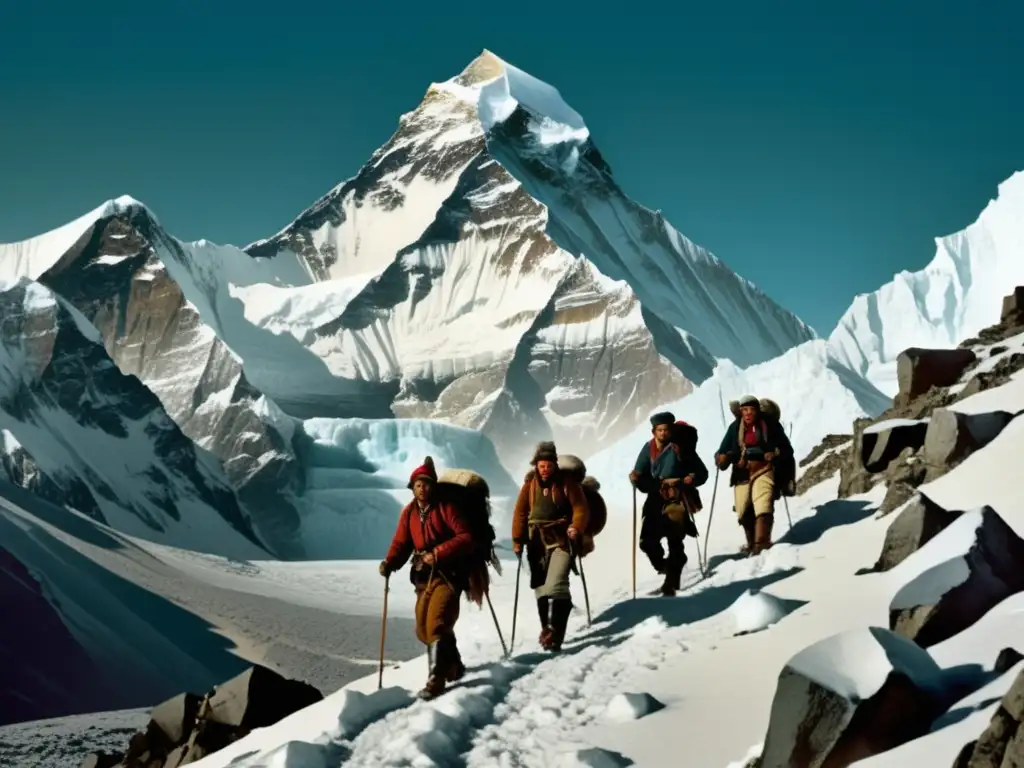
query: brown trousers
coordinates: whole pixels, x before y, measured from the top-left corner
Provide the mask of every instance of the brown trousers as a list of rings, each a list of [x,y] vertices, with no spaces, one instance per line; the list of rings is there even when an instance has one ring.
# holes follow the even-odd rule
[[[416,588],[417,598],[415,609],[416,627],[416,636],[424,645],[438,641],[441,637],[454,635],[454,626],[459,617],[461,592],[452,588],[446,580],[439,576],[435,576],[424,586]]]

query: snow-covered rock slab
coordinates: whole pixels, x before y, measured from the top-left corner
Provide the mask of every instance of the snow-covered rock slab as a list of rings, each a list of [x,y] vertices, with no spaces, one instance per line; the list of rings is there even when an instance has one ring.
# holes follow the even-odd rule
[[[620,693],[613,697],[609,702],[605,711],[605,718],[610,721],[621,723],[636,720],[664,708],[664,704],[648,693]]]
[[[797,653],[783,668],[775,693],[760,768],[839,768],[891,748],[924,734],[942,707],[942,671],[928,653],[914,643],[887,630],[873,627],[848,631],[824,639]]]
[[[921,571],[898,591],[890,603],[890,628],[926,648],[952,637],[973,624],[1004,599],[1024,589],[1024,542],[994,509],[987,506],[964,514],[919,552],[931,560],[942,559]],[[904,565],[914,567],[913,556]]]
[[[874,567],[875,571],[888,571],[905,560],[951,524],[961,515],[962,511],[949,511],[937,504],[921,492],[899,513],[888,528],[880,556]]]
[[[580,749],[563,755],[555,762],[556,768],[624,768],[633,765],[633,761],[618,753],[596,747]]]
[[[945,472],[996,438],[1013,418],[1013,414],[1005,411],[999,411],[974,414],[968,414],[946,409],[936,409],[929,421],[923,447],[923,457],[927,464]]]

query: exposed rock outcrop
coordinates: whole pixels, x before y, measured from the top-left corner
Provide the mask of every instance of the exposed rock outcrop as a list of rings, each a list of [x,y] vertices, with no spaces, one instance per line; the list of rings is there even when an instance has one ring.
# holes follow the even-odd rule
[[[890,570],[922,547],[956,520],[963,513],[959,511],[947,511],[922,493],[918,493],[915,499],[903,509],[888,527],[880,556],[873,569],[880,572]]]
[[[912,348],[902,351],[897,358],[897,377],[899,392],[894,400],[895,404],[908,403],[932,389],[948,387],[958,382],[963,374],[969,367],[977,362],[977,356],[973,350],[964,348],[954,349],[933,349]]]
[[[284,718],[321,700],[324,696],[315,688],[305,683],[287,679],[262,666],[255,666],[219,686],[203,697],[190,693],[183,693],[155,707],[145,730],[135,733],[121,756],[95,753],[86,757],[80,768],[176,768],[193,763],[240,739],[255,729],[271,726]]]
[[[1004,696],[986,728],[978,739],[965,745],[953,764],[953,768],[1018,768],[1024,764],[1024,670],[1017,675],[1010,688]]]

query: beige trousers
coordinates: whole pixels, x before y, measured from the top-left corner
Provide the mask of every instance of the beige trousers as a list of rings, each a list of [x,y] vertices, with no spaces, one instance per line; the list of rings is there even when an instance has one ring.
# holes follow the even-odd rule
[[[738,517],[742,519],[747,512],[752,510],[755,516],[769,515],[774,513],[774,470],[769,470],[754,478],[753,482],[738,484],[734,487],[735,510]]]

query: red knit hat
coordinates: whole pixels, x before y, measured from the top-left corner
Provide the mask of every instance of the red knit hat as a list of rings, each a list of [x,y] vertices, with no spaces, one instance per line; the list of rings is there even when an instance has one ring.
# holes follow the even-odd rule
[[[407,488],[412,489],[414,482],[419,478],[425,478],[436,484],[438,479],[432,458],[427,456],[422,465],[413,470],[410,476],[409,482]]]

